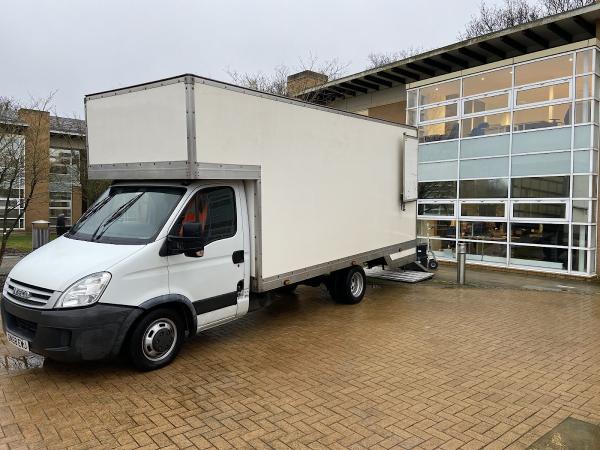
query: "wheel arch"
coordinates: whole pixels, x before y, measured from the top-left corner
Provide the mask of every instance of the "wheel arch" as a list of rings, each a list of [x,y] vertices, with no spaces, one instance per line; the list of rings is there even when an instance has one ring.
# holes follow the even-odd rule
[[[176,309],[177,311],[181,313],[185,321],[186,327],[188,332],[187,336],[190,337],[195,335],[197,330],[197,316],[192,302],[185,296],[177,294],[166,294],[148,300],[139,305],[140,309],[144,310],[144,313],[160,307],[167,307]]]

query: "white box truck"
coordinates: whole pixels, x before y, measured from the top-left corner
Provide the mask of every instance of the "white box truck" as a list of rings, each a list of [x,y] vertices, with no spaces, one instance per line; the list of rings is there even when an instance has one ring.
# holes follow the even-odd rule
[[[86,96],[89,178],[114,180],[111,186],[67,233],[25,257],[11,271],[3,288],[2,319],[8,340],[24,349],[59,360],[105,359],[124,352],[137,368],[149,371],[173,361],[185,337],[241,317],[253,308],[254,298],[275,289],[292,290],[299,284],[326,284],[333,298],[341,303],[360,303],[367,287],[363,265],[400,264],[414,261],[416,240],[416,129],[247,89],[187,74],[174,78]]]

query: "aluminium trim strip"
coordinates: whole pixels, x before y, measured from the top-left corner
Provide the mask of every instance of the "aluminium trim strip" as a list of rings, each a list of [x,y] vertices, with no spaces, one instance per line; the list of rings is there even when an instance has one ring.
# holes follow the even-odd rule
[[[349,256],[332,261],[285,273],[263,279],[258,278],[252,281],[252,287],[257,292],[263,292],[290,284],[296,283],[354,265],[359,265],[371,260],[386,256],[412,248],[416,247],[417,239],[413,239],[408,241],[362,253]],[[409,254],[411,261],[416,257]]]
[[[241,165],[210,163],[197,163],[191,164],[186,161],[174,161],[172,162],[152,162],[105,164],[97,164],[88,166],[88,178],[93,179],[106,179],[110,180],[121,179],[194,179],[236,180],[261,179],[261,166],[249,165]]]

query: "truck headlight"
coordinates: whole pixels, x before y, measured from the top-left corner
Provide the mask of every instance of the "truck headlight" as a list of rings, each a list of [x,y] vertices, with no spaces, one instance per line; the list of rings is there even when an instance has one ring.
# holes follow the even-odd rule
[[[61,296],[58,301],[56,307],[61,308],[66,308],[86,306],[97,302],[111,279],[111,274],[107,272],[101,272],[89,275],[72,284]]]

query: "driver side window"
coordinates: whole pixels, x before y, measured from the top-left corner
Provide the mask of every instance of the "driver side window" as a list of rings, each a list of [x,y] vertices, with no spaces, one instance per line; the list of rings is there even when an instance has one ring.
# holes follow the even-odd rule
[[[183,237],[183,228],[184,224],[191,223],[199,224],[200,235],[204,238],[205,245],[215,241],[228,238],[234,236],[237,230],[237,226],[235,200],[234,190],[230,187],[216,187],[203,189],[197,192],[188,203],[182,214],[178,220],[172,233]]]

